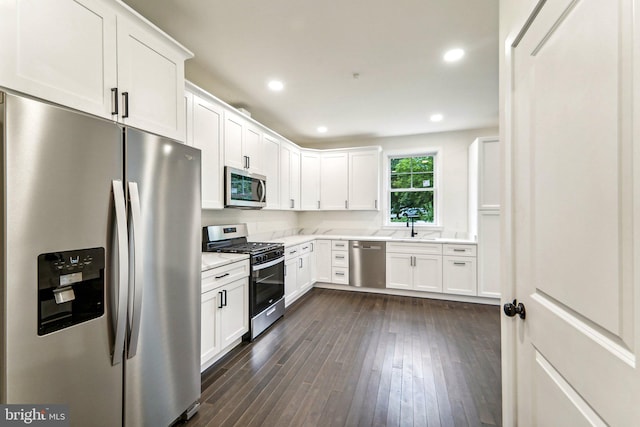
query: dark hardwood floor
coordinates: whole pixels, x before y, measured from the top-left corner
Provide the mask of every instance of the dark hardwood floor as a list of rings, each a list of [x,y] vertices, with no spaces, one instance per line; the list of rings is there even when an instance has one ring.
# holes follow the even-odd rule
[[[189,427],[254,426],[501,426],[500,317],[499,307],[424,299],[322,289],[314,289],[288,309],[286,316],[253,343],[241,345],[203,374],[201,406],[198,414],[185,425]]]

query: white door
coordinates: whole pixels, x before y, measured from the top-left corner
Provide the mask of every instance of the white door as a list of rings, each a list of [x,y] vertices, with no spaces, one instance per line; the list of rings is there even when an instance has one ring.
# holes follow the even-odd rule
[[[638,107],[640,94],[638,35],[637,2],[630,0],[539,1],[541,8],[512,49],[511,128],[506,130],[510,145],[507,152],[511,189],[508,193],[510,225],[507,242],[510,270],[505,289],[526,306],[526,318],[503,318],[505,367],[510,365],[515,352],[515,372],[505,371],[506,391],[514,378],[517,399],[515,423],[519,426],[640,426],[640,371],[638,364],[640,337],[640,159]]]

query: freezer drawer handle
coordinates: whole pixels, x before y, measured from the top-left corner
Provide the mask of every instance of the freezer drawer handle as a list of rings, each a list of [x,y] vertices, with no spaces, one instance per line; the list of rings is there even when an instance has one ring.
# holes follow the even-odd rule
[[[125,200],[123,186],[121,180],[112,180],[112,191],[114,199],[116,226],[116,233],[118,252],[118,263],[117,282],[114,287],[115,291],[115,301],[112,320],[114,324],[114,329],[115,333],[112,358],[112,365],[116,365],[121,363],[123,359],[124,346],[126,335],[127,307],[128,291],[128,265],[129,257],[128,252],[126,215]]]
[[[131,221],[130,234],[130,247],[133,243],[132,253],[130,258],[133,258],[133,267],[130,272],[129,307],[129,322],[130,326],[129,337],[129,344],[127,354],[127,358],[131,358],[135,356],[137,351],[141,320],[141,312],[144,286],[143,257],[144,252],[143,239],[141,235],[142,231],[140,198],[137,183],[135,182],[128,182],[129,192]]]

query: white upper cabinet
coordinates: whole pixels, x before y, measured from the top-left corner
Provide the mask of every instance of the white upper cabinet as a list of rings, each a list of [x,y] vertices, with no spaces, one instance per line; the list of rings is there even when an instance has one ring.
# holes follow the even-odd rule
[[[346,210],[348,206],[348,153],[345,151],[330,151],[328,152],[323,152],[321,156],[320,171],[321,182],[320,191],[321,210]]]
[[[500,177],[501,173],[500,156],[500,145],[498,137],[485,137],[478,138],[469,146],[469,177],[470,209],[500,209]]]
[[[306,150],[302,149],[301,154],[301,210],[316,210],[320,209],[320,152],[313,150]]]
[[[187,135],[190,135],[191,144],[201,150],[202,176],[202,209],[220,209],[224,207],[223,193],[221,152],[222,148],[221,144],[223,120],[223,110],[220,105],[197,95],[192,94],[192,107],[186,111],[191,110],[191,118],[187,120]]]
[[[263,172],[266,177],[266,209],[280,209],[280,144],[279,140],[265,133],[263,136],[263,147],[264,159]]]
[[[245,131],[243,137],[243,153],[247,158],[248,165],[247,169],[253,172],[264,173],[263,164],[263,150],[262,131],[257,127],[247,122],[245,125]]]
[[[126,124],[179,140],[185,141],[184,63],[192,54],[121,2],[96,0],[52,0],[48,1],[25,0],[0,3],[0,85],[8,88],[105,118],[114,119]]]
[[[287,210],[298,210],[300,206],[300,149],[293,144],[283,141],[280,145],[280,209]]]
[[[170,43],[149,28],[126,16],[119,16],[117,22],[118,68],[119,116],[123,123],[138,128],[147,130],[179,140],[184,138],[185,119],[184,114],[184,62],[186,57]]]
[[[224,164],[238,169],[244,169],[252,172],[263,173],[262,164],[263,159],[262,132],[260,129],[240,114],[235,112],[228,108],[225,112],[224,139]]]
[[[349,151],[349,166],[348,209],[353,210],[377,210],[379,206],[379,182],[380,148],[357,151]]]
[[[117,87],[116,14],[112,7],[96,0],[59,0],[41,1],[31,0],[27,1],[5,1],[0,4],[0,76],[0,85],[9,88],[106,118],[111,118],[111,88]]]
[[[320,210],[377,210],[379,206],[380,154],[380,146],[355,150],[351,149],[337,150],[332,150],[320,152]],[[303,166],[303,198],[307,191],[315,192],[311,178],[304,179],[307,169]],[[310,198],[303,206],[304,210],[317,209]]]

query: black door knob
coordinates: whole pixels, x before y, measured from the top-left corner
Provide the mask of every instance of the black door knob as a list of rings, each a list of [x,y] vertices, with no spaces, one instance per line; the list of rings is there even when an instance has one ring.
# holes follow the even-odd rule
[[[525,319],[526,313],[525,307],[523,303],[518,303],[515,298],[512,303],[508,303],[503,306],[504,312],[508,317],[514,317],[517,313],[521,319]]]

